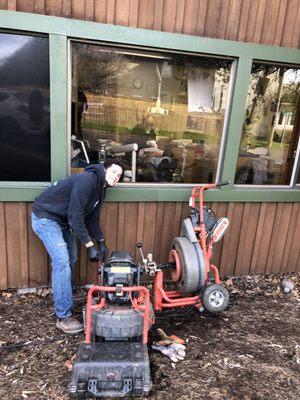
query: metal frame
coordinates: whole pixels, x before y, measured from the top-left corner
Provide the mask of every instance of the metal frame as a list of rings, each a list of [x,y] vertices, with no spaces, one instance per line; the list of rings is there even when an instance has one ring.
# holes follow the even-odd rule
[[[298,185],[297,182],[298,175],[300,168],[300,141],[299,139],[296,151],[296,155],[295,158],[292,172],[291,177],[291,186],[295,188],[295,187],[300,186],[300,182]]]
[[[138,292],[139,296],[138,299],[132,299],[131,302],[133,308],[140,313],[141,318],[144,318],[142,341],[143,344],[147,344],[148,340],[148,336],[149,324],[153,322],[150,319],[150,293],[148,289],[144,286],[132,286],[128,287],[123,287],[122,291],[128,292],[130,295],[134,292]],[[93,311],[97,312],[98,311],[105,307],[106,302],[106,298],[102,297],[98,303],[93,305],[93,295],[97,294],[101,296],[101,293],[111,293],[116,292],[116,287],[104,286],[96,286],[91,287],[89,291],[87,296],[86,315],[86,324],[85,343],[91,343],[92,329],[92,315]]]
[[[229,126],[230,115],[230,111],[232,107],[232,103],[234,92],[234,85],[237,68],[237,60],[235,59],[232,63],[231,67],[229,84],[228,89],[228,95],[225,113],[224,116],[223,126],[221,136],[221,141],[219,151],[219,155],[216,174],[216,182],[221,181],[224,161],[224,156],[228,134],[227,134]]]
[[[219,179],[234,181],[235,172],[242,130],[248,86],[253,61],[272,62],[300,65],[300,50],[252,44],[241,42],[209,38],[104,24],[43,15],[10,11],[0,11],[0,31],[7,32],[49,35],[51,116],[51,182],[68,174],[68,145],[70,108],[69,104],[69,77],[70,63],[68,47],[68,39],[102,42],[147,49],[189,53],[210,56],[236,58],[236,71],[232,84],[232,91],[230,112],[227,121],[227,137],[223,136],[221,146],[224,152],[217,171]],[[298,145],[293,174],[293,186],[281,187],[264,186],[236,187],[232,184],[223,188],[210,191],[207,197],[207,201],[278,202],[293,202],[300,201],[300,193],[299,186],[294,184],[299,161],[300,145]],[[135,185],[121,185],[109,192],[106,198],[109,201],[186,201],[190,195],[191,185]],[[0,201],[32,201],[43,189],[47,183],[0,182]]]

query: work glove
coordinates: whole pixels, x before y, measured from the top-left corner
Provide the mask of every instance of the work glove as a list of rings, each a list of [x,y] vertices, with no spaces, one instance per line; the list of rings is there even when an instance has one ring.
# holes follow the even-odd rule
[[[160,346],[160,345],[165,346],[166,346],[170,345],[174,343],[178,343],[183,345],[185,344],[185,340],[180,338],[179,337],[175,335],[172,335],[168,336],[160,327],[159,329],[158,327],[157,332],[160,337],[160,338],[158,341],[154,342],[154,344]]]
[[[90,247],[89,246],[87,250],[89,259],[92,262],[99,262],[100,254],[99,249],[94,245]]]
[[[185,356],[185,346],[181,344],[177,343],[172,344],[168,346],[160,345],[153,345],[151,346],[153,350],[155,350],[159,351],[166,356],[171,359],[172,362],[176,363],[176,362],[184,360]]]
[[[101,240],[97,242],[99,247],[100,258],[102,262],[105,262],[108,256],[109,252],[109,251],[105,243],[104,239],[101,239]]]

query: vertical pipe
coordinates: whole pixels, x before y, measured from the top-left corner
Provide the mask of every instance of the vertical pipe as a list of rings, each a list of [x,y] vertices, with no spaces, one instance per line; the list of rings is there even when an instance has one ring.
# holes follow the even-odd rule
[[[136,150],[132,151],[132,183],[136,182],[136,151],[134,151]]]

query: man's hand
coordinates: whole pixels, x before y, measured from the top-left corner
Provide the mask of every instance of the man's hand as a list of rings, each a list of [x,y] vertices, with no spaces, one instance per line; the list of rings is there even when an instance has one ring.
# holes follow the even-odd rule
[[[105,243],[104,239],[101,239],[98,243],[97,241],[98,246],[94,245],[93,242],[89,242],[84,245],[87,247],[88,252],[88,256],[91,262],[97,262],[101,259],[102,262],[105,262],[109,253],[109,251]]]
[[[98,243],[99,247],[99,251],[102,263],[103,262],[105,262],[109,253],[109,251],[105,243],[104,239],[101,239]]]
[[[92,262],[99,262],[100,254],[99,249],[94,245],[91,246],[87,248],[89,260]]]

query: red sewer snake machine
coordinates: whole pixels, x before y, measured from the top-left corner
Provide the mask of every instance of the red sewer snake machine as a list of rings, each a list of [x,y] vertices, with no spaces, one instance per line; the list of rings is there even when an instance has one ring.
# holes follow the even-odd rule
[[[155,320],[155,312],[177,307],[195,306],[199,310],[207,309],[210,313],[220,313],[226,309],[229,301],[228,291],[220,283],[218,268],[212,262],[214,244],[221,239],[229,225],[228,218],[217,219],[213,211],[204,204],[204,191],[230,183],[224,182],[217,184],[208,184],[194,187],[190,201],[191,215],[182,221],[180,236],[174,237],[167,264],[156,264],[151,253],[144,257],[141,243],[136,244],[141,253],[142,263],[136,264],[130,252],[122,251],[114,251],[106,264],[99,263],[99,283],[91,288],[88,293],[86,306],[84,310],[85,342],[80,345],[74,364],[69,389],[70,394],[77,398],[102,397],[147,396],[152,388],[147,342],[149,331]],[[148,288],[141,283],[141,274],[148,274],[154,278],[153,290],[151,294]],[[174,290],[167,289],[165,282],[166,272],[174,283]]]

